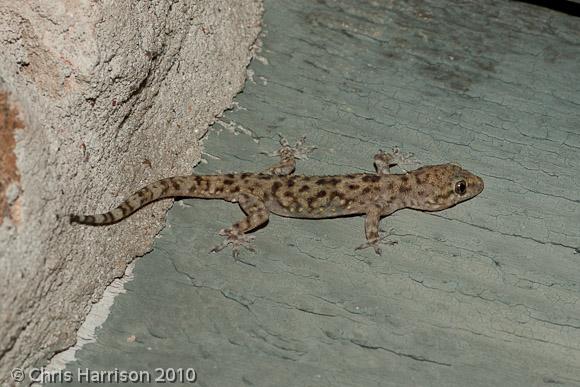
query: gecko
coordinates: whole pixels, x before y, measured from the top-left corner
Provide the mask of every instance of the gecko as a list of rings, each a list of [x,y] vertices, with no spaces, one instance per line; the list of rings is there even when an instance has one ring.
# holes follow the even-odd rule
[[[387,235],[380,236],[379,224],[382,218],[404,208],[423,211],[440,211],[477,196],[484,188],[483,179],[453,163],[424,166],[408,172],[401,167],[413,154],[404,154],[396,147],[391,154],[380,150],[374,157],[375,173],[354,173],[342,175],[309,176],[294,174],[297,159],[305,159],[316,147],[304,145],[304,136],[293,146],[281,136],[279,150],[269,154],[281,158],[278,163],[262,172],[231,173],[211,175],[193,175],[169,177],[147,185],[130,196],[116,208],[106,213],[94,215],[69,215],[70,222],[88,225],[109,225],[121,221],[142,207],[159,199],[184,197],[208,199],[220,199],[239,204],[246,217],[229,227],[219,231],[220,235],[225,236],[223,243],[213,248],[210,252],[217,252],[231,245],[234,258],[238,257],[241,247],[255,252],[252,243],[255,237],[247,234],[268,222],[271,213],[284,217],[310,219],[332,218],[346,216],[365,215],[364,223],[366,242],[355,249],[372,247],[377,254],[381,254],[380,244],[395,244],[397,241],[386,241]],[[404,173],[391,173],[390,169],[398,165]]]

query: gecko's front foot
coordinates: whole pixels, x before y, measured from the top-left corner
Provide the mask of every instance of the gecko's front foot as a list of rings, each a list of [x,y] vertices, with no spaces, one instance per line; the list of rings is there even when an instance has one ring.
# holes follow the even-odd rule
[[[218,252],[231,245],[232,249],[232,253],[233,257],[237,260],[241,246],[252,252],[256,252],[252,244],[252,243],[255,238],[254,236],[240,233],[232,229],[223,229],[219,231],[219,235],[226,236],[226,239],[219,245],[213,248],[210,252]]]
[[[402,165],[416,165],[420,164],[420,161],[414,158],[414,154],[409,152],[405,153],[401,151],[399,147],[393,147],[392,153],[386,153],[381,149],[374,157],[374,165],[376,170],[378,174],[382,175],[389,174],[392,167],[397,166],[406,173],[408,172]]]
[[[380,247],[381,244],[386,245],[390,245],[390,246],[394,245],[398,243],[397,241],[389,240],[385,240],[391,235],[391,231],[389,233],[378,238],[372,241],[368,241],[354,249],[356,250],[360,250],[372,247],[377,255],[382,255],[382,251]]]

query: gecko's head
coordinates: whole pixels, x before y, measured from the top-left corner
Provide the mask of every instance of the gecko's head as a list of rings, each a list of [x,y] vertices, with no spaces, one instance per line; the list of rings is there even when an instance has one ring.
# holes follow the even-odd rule
[[[418,196],[417,205],[412,207],[427,211],[436,211],[448,208],[477,196],[484,188],[484,183],[482,179],[456,164],[443,164],[424,167],[411,172],[414,176],[417,183],[418,189],[416,192]]]

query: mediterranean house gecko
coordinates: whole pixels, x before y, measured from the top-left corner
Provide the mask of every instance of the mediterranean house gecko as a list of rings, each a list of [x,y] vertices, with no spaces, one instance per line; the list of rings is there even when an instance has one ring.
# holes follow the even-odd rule
[[[412,154],[403,155],[396,147],[391,155],[380,150],[374,157],[375,174],[363,173],[329,176],[306,176],[294,174],[296,159],[304,159],[316,147],[304,146],[304,137],[292,146],[282,137],[280,141],[281,148],[272,154],[280,156],[281,162],[261,173],[248,173],[180,176],[163,179],[143,187],[110,212],[96,215],[69,215],[70,222],[91,225],[106,225],[118,222],[147,204],[162,198],[185,197],[212,199],[220,199],[239,204],[247,217],[218,233],[226,237],[225,241],[210,251],[216,253],[231,244],[234,257],[238,257],[240,246],[254,251],[251,243],[255,237],[246,234],[267,222],[271,213],[284,217],[312,219],[329,218],[353,215],[365,215],[365,232],[367,242],[356,249],[373,247],[377,254],[381,254],[380,243],[386,239],[379,234],[380,219],[400,209],[407,208],[424,211],[439,211],[475,197],[484,189],[484,183],[481,178],[455,164],[428,165],[402,174],[390,174],[390,168],[404,163]],[[397,243],[388,240],[387,244]]]

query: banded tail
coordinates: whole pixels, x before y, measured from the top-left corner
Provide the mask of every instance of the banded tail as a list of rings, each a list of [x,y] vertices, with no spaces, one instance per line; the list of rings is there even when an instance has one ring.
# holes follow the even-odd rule
[[[189,176],[180,176],[163,179],[145,186],[136,192],[114,209],[106,213],[91,215],[77,215],[73,214],[69,215],[69,222],[90,225],[107,225],[116,223],[127,217],[139,209],[148,204],[163,198],[180,197],[220,198],[220,195],[210,194],[210,192],[216,192],[213,188],[217,183],[218,176],[207,176],[191,175]]]

